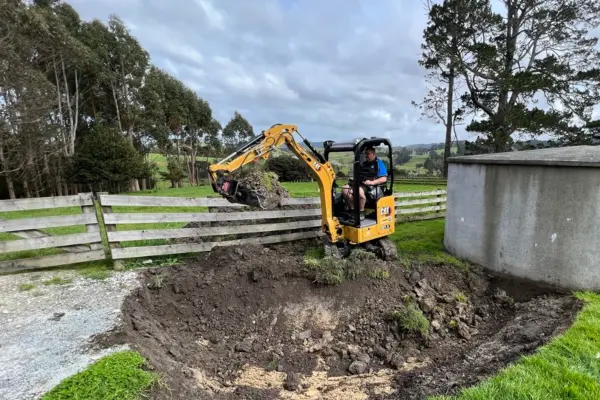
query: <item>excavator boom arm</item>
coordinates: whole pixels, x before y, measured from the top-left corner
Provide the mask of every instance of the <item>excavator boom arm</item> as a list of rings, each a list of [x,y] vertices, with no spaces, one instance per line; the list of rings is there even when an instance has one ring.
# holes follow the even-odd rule
[[[333,217],[333,201],[332,190],[335,179],[335,173],[331,164],[304,139],[305,144],[312,150],[313,154],[309,154],[293,137],[294,132],[299,134],[297,126],[277,124],[268,129],[254,139],[220,162],[210,165],[208,169],[209,178],[214,191],[224,196],[230,201],[244,203],[243,188],[237,187],[237,181],[228,180],[227,175],[250,163],[269,158],[273,150],[284,144],[313,171],[319,185],[321,206],[322,228],[332,242],[336,242],[342,234],[342,229],[337,218]]]

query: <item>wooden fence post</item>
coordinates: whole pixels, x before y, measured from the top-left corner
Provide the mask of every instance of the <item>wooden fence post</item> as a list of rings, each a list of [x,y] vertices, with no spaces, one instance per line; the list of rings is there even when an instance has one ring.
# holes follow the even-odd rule
[[[100,234],[100,221],[97,219],[95,206],[94,204],[94,200],[92,197],[92,205],[81,206],[82,214],[92,214],[96,216],[97,223],[86,224],[86,233],[96,233]],[[103,245],[101,241],[100,243],[94,243],[90,244],[90,250],[99,250],[103,249]]]
[[[438,197],[438,202],[436,203],[436,207],[439,207],[436,210],[436,214],[439,214],[441,211],[441,204],[442,204],[440,200],[442,195],[438,190],[437,199]]]
[[[218,213],[219,207],[212,206],[208,206],[208,213]],[[218,221],[210,221],[212,222],[208,222],[209,227],[216,227],[221,225]],[[218,236],[219,237],[212,238],[212,241],[217,242],[218,242],[222,241],[222,237]],[[217,195],[209,195],[206,197],[211,198],[221,198],[221,196]]]
[[[120,243],[111,243],[108,241],[109,250],[111,259],[113,263],[113,269],[119,271],[124,269],[123,260],[114,260],[112,257],[112,248],[120,248]],[[101,208],[102,214],[108,214],[113,213],[112,206],[102,206],[101,195],[108,195],[108,192],[98,192],[99,199]],[[116,232],[118,227],[114,224],[106,224],[105,222],[104,226],[106,232]]]

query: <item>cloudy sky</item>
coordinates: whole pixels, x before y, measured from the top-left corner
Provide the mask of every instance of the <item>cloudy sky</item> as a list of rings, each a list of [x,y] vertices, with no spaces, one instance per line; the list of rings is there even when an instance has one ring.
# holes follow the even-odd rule
[[[117,14],[150,54],[153,63],[173,74],[210,103],[216,118],[224,125],[238,109],[258,131],[277,123],[297,124],[301,132],[312,141],[339,140],[365,136],[383,136],[391,138],[395,145],[440,142],[444,140],[444,126],[422,118],[410,101],[421,101],[424,94],[424,72],[418,64],[422,33],[427,21],[422,2],[414,0],[88,0],[67,0],[86,21],[95,18],[106,20],[110,14]],[[470,137],[459,129],[460,139]]]

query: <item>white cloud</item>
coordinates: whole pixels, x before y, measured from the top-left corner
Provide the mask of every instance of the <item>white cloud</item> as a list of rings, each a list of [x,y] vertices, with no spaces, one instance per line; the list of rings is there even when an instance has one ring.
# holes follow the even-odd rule
[[[216,116],[224,125],[237,109],[246,116],[258,131],[277,123],[296,123],[305,135],[316,142],[328,139],[339,140],[366,135],[389,135],[395,144],[443,141],[443,128],[426,120],[419,121],[417,112],[410,104],[411,100],[419,100],[424,93],[423,72],[417,64],[420,42],[420,33],[426,21],[420,3],[381,0],[375,3],[365,0],[254,0],[250,2],[235,0],[181,0],[168,4],[162,0],[143,0],[116,2],[107,0],[86,0],[72,3],[84,19],[98,18],[106,20],[111,13],[117,14],[136,30],[132,32],[151,55],[153,63],[173,74],[209,102]]]
[[[225,125],[236,109],[242,112],[259,131],[277,123],[294,123],[311,141],[344,140],[360,136],[385,135],[398,145],[444,141],[444,126],[421,118],[418,110],[411,105],[411,101],[420,101],[425,93],[424,72],[418,63],[422,33],[426,23],[425,11],[420,1],[378,0],[181,0],[169,3],[164,0],[87,0],[71,2],[84,19],[98,18],[106,20],[111,13],[119,15],[134,29],[133,33],[149,52],[153,63],[173,74],[209,102],[216,117]],[[458,131],[462,138],[469,137],[461,126]]]
[[[374,109],[369,111],[370,116],[376,119],[383,121],[390,122],[392,119],[392,115],[388,112],[384,110],[376,109]]]
[[[196,2],[201,8],[204,12],[211,26],[215,27],[219,29],[224,29],[224,20],[223,16],[219,10],[215,8],[215,7],[210,0],[196,0]]]

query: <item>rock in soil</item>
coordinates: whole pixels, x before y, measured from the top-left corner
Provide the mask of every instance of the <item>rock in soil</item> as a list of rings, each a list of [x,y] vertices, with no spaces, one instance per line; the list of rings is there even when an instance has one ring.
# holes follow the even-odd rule
[[[389,361],[390,365],[397,369],[399,369],[404,366],[405,362],[405,359],[399,354],[392,354],[390,359]]]
[[[365,373],[368,367],[367,363],[363,361],[354,361],[349,367],[349,372],[353,374],[361,374]]]
[[[289,391],[293,391],[297,390],[300,385],[301,381],[300,377],[297,373],[293,372],[291,372],[287,374],[286,379],[284,383],[284,389],[285,389]]]
[[[143,283],[126,301],[123,307],[124,320],[121,329],[108,339],[115,343],[130,343],[145,356],[157,371],[163,373],[168,390],[159,388],[153,391],[151,399],[187,398],[238,399],[248,395],[258,399],[278,398],[286,390],[294,390],[307,398],[336,398],[338,386],[369,399],[375,380],[387,388],[376,395],[378,399],[420,399],[435,395],[456,393],[459,389],[485,379],[522,355],[530,353],[569,326],[581,305],[574,297],[545,290],[522,291],[532,296],[515,299],[496,282],[474,267],[468,272],[449,265],[421,265],[418,274],[406,275],[403,265],[389,263],[390,279],[376,280],[364,276],[332,286],[317,285],[305,271],[303,261],[305,246],[300,242],[270,246],[267,253],[262,246],[240,246],[237,254],[227,247],[217,248],[182,265],[162,269],[163,284],[151,291],[145,283],[152,282],[152,274],[146,271]],[[424,301],[412,303],[432,325],[428,341],[418,332],[403,328],[402,322],[391,317],[409,298],[418,299]],[[295,385],[300,375],[307,384]],[[458,303],[456,293],[465,294]],[[335,381],[336,388],[326,386]]]
[[[247,338],[242,341],[235,346],[235,350],[239,352],[244,352],[249,353],[253,351],[253,340]]]

